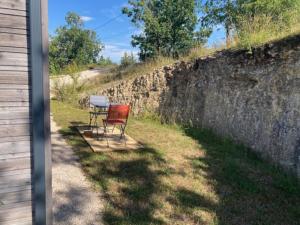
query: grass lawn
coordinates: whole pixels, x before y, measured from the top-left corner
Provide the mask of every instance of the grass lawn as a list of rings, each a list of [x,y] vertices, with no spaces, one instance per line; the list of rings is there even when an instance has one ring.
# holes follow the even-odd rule
[[[144,148],[137,151],[123,151],[104,153],[93,153],[73,127],[77,123],[87,123],[88,116],[87,112],[59,102],[53,101],[51,105],[55,121],[62,127],[61,131],[68,141],[74,148],[79,156],[84,170],[97,189],[104,194],[106,204],[103,216],[105,224],[126,225],[175,224],[195,225],[200,224],[257,225],[300,225],[300,187],[295,178],[286,174],[279,169],[262,160],[243,146],[235,144],[229,140],[218,138],[210,132],[194,128],[184,128],[179,126],[163,125],[153,118],[133,119],[131,117],[127,131],[129,135],[144,144]]]

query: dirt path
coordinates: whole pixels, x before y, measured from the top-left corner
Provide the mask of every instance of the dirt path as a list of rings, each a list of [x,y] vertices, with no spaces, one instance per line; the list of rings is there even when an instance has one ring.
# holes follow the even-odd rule
[[[103,225],[101,213],[103,210],[103,204],[101,201],[101,196],[93,190],[92,185],[87,179],[83,173],[77,157],[70,146],[68,146],[66,142],[58,131],[59,129],[56,125],[52,119],[51,124],[51,134],[53,161],[52,171],[53,175],[52,181],[53,191],[53,207],[54,225]]]
[[[94,69],[83,71],[79,73],[79,81],[82,82],[87,81],[95,77],[108,73],[111,69],[112,68],[100,68],[98,69]],[[50,88],[51,90],[54,86],[56,81],[57,82],[66,84],[70,84],[73,82],[72,78],[68,75],[63,75],[55,77],[51,78],[50,76]]]

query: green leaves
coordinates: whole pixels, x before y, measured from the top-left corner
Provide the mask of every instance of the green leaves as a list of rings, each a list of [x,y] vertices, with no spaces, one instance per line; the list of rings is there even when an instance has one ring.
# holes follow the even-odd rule
[[[75,63],[79,65],[84,65],[92,63],[96,63],[98,58],[99,54],[103,47],[99,39],[98,39],[95,31],[84,29],[83,22],[80,17],[77,13],[69,12],[66,17],[66,25],[59,27],[56,31],[56,35],[53,37],[51,37],[49,49],[50,67],[50,73],[57,73],[64,68],[72,63]]]
[[[142,30],[142,34],[132,36],[132,42],[133,46],[138,46],[140,49],[140,59],[145,60],[149,58],[154,58],[160,55],[165,56],[170,56],[176,58],[183,54],[187,53],[191,47],[195,44],[194,39],[194,32],[197,21],[196,10],[196,4],[195,0],[147,0],[149,1],[141,0],[132,0],[128,2],[130,6],[125,8],[121,11],[130,18],[132,23]]]
[[[125,68],[136,63],[136,60],[133,54],[134,53],[129,54],[126,52],[125,52],[121,59],[121,65],[119,65],[123,68]]]
[[[67,23],[67,26],[72,27],[81,28],[83,26],[83,22],[79,15],[77,15],[77,14],[73,12],[69,12],[66,16],[65,19]]]

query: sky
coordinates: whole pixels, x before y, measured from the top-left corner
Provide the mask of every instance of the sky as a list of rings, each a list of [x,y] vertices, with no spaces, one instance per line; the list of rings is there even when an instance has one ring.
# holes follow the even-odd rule
[[[126,5],[128,1],[124,0],[48,0],[49,8],[49,34],[54,36],[56,28],[66,23],[65,22],[65,15],[70,11],[75,12],[80,15],[85,23],[85,27],[91,29],[95,29],[100,40],[104,44],[105,48],[101,53],[104,57],[110,57],[114,62],[119,63],[121,58],[125,52],[132,52],[136,55],[138,52],[138,48],[133,48],[131,45],[131,35],[140,31],[131,24],[129,19],[126,15],[122,15],[121,10]],[[208,44],[210,45],[224,41],[224,30],[222,29],[215,29],[215,31],[209,40]]]

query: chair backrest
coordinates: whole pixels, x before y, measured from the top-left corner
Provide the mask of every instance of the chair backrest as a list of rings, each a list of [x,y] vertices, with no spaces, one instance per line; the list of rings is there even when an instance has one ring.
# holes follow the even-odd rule
[[[129,115],[130,107],[129,105],[110,105],[108,110],[107,119],[108,120],[120,120],[127,121]]]
[[[90,98],[90,107],[93,107],[98,105],[103,106],[108,106],[109,104],[109,99],[105,96],[101,96],[91,95]]]

